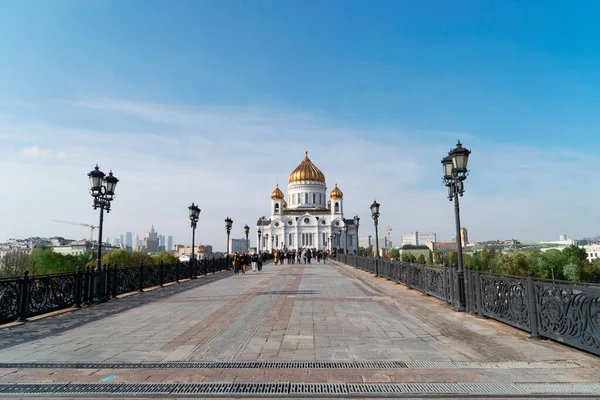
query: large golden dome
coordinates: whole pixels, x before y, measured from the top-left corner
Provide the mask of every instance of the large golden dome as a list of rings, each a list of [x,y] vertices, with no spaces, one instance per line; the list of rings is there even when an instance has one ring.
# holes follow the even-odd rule
[[[298,167],[289,175],[288,182],[289,183],[301,181],[316,181],[325,183],[325,177],[323,173],[316,167],[308,157],[308,152],[306,152],[304,160],[300,163]]]
[[[335,187],[330,194],[330,198],[334,199],[337,198],[343,198],[343,193],[338,187],[336,183]]]
[[[284,198],[284,194],[283,193],[279,188],[277,183],[275,190],[271,193],[271,199],[274,200],[280,200]]]

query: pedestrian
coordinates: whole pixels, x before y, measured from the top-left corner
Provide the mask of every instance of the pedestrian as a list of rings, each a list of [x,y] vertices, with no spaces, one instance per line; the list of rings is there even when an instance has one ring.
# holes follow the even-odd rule
[[[260,253],[258,253],[258,261],[257,259],[258,267],[258,271],[262,271],[263,257],[264,256]]]
[[[240,259],[242,275],[243,274],[245,274],[248,263],[248,258],[244,251],[240,256],[241,260]]]
[[[297,256],[296,260],[298,264],[300,264],[301,258],[302,249],[298,249],[296,256]]]
[[[241,261],[237,252],[233,254],[234,255],[232,263],[234,270],[234,275],[238,275],[241,263]]]
[[[308,264],[311,264],[312,252],[311,248],[307,249],[307,258]]]
[[[251,256],[251,260],[252,270],[254,272],[256,272],[256,270],[258,259],[258,255],[255,253],[254,252]]]

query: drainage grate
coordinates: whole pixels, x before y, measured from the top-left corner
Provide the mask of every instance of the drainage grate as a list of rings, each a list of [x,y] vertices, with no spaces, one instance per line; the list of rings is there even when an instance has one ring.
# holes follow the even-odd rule
[[[157,369],[163,370],[180,369],[358,369],[362,370],[367,369],[562,369],[583,368],[581,364],[571,361],[525,362],[417,362],[391,361],[311,361],[309,362],[159,362],[125,363],[0,363],[0,368],[31,369],[144,369],[148,370]]]
[[[510,383],[398,383],[394,384],[330,383],[297,383],[281,382],[251,383],[235,382],[217,382],[215,383],[69,383],[19,384],[0,384],[0,394],[5,395],[25,395],[29,394],[58,395],[89,395],[102,396],[143,394],[173,397],[195,394],[212,395],[243,395],[293,397],[300,395],[323,395],[341,397],[365,395],[386,397],[393,395],[497,395],[505,396],[524,395],[596,395],[600,395],[600,383],[544,383],[532,384]]]

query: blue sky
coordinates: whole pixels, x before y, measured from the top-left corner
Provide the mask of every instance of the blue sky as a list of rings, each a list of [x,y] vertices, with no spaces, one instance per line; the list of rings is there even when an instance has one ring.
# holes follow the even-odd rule
[[[599,212],[593,199],[597,199],[600,32],[597,28],[600,8],[595,2],[499,1],[131,1],[3,1],[0,3],[0,152],[5,167],[15,171],[14,192],[0,216],[11,223],[0,226],[0,238],[38,234],[78,236],[78,228],[48,223],[47,209],[38,207],[38,215],[15,213],[15,209],[36,207],[32,202],[44,185],[53,190],[52,181],[64,177],[60,192],[49,201],[55,217],[93,222],[95,218],[78,177],[97,161],[121,171],[124,209],[138,208],[140,215],[122,212],[116,202],[107,230],[110,237],[128,229],[142,233],[153,219],[158,228],[185,243],[187,232],[176,211],[192,201],[204,203],[205,231],[199,235],[208,244],[222,233],[221,220],[228,214],[249,224],[268,211],[268,196],[276,179],[282,182],[301,159],[306,145],[314,162],[325,172],[331,189],[337,180],[347,197],[345,210],[360,214],[375,196],[386,206],[393,236],[407,231],[436,231],[443,238],[452,236],[452,210],[439,179],[439,160],[459,137],[474,153],[464,203],[463,217],[473,239],[517,238],[524,240],[551,239],[563,232],[573,237],[599,234]],[[167,182],[160,189],[145,183],[163,174]],[[54,176],[42,176],[40,168]],[[235,187],[246,190],[240,197]]]

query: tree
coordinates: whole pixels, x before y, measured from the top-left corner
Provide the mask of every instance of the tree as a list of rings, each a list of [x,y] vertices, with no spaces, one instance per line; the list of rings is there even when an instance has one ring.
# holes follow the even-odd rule
[[[156,264],[160,264],[161,262],[164,264],[171,264],[175,263],[178,259],[172,254],[168,252],[164,251],[159,254],[153,257],[155,265]]]
[[[28,268],[29,264],[29,255],[25,252],[17,250],[8,251],[0,261],[0,266],[2,267],[0,270],[0,277],[12,277],[19,276],[23,275]]]
[[[421,253],[417,259],[417,263],[422,264],[426,264],[426,260],[424,255],[422,254]]]
[[[581,247],[575,245],[571,245],[562,249],[562,253],[566,260],[567,259],[571,259],[572,257],[580,261],[587,261],[587,254],[585,249]]]
[[[439,252],[440,251],[434,251],[433,254],[433,263],[437,265],[439,265],[443,263],[443,258]]]

